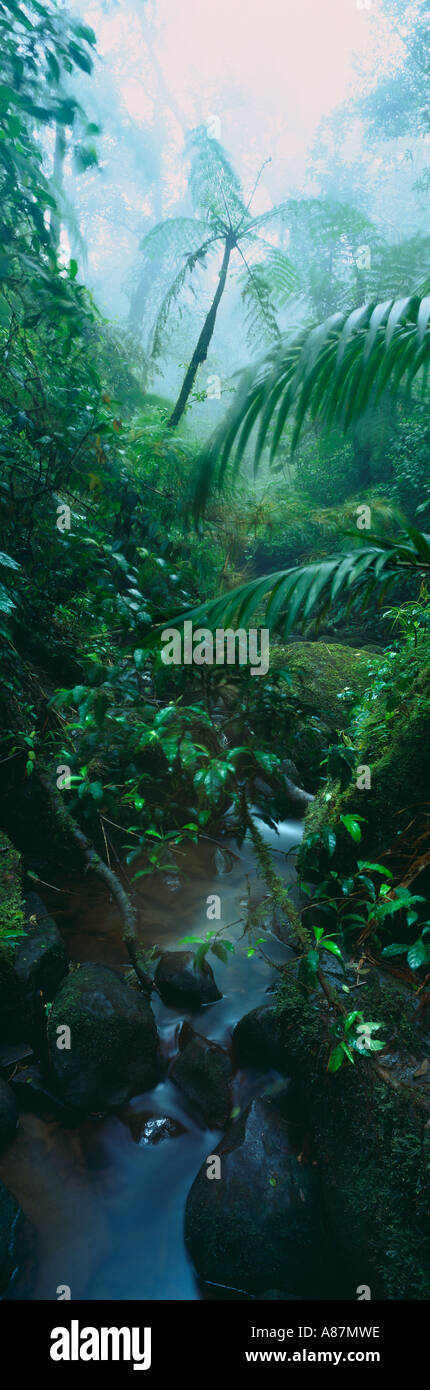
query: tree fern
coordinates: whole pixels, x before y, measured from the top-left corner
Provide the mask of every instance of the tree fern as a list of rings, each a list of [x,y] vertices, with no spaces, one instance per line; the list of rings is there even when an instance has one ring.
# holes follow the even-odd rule
[[[250,211],[251,197],[246,205],[240,183],[221,145],[201,127],[190,136],[188,145],[191,161],[189,184],[196,217],[170,219],[151,230],[140,245],[143,259],[140,275],[134,279],[131,312],[142,316],[147,299],[148,264],[153,261],[170,264],[173,276],[159,308],[152,331],[152,359],[158,359],[163,345],[163,336],[174,306],[180,303],[180,296],[193,271],[205,262],[207,254],[213,249],[223,250],[219,280],[184,378],[179,395],[168,422],[171,429],[179,422],[187,405],[199,367],[205,361],[214,330],[219,304],[227,282],[232,256],[240,257],[247,279],[246,287],[242,276],[240,284],[249,331],[255,331],[256,320],[260,333],[279,340],[279,333],[272,289],[278,293],[280,303],[284,303],[290,289],[297,284],[297,276],[285,254],[260,235],[260,230],[275,225],[286,213],[281,206],[254,219]],[[260,268],[263,258],[266,262],[266,273]]]

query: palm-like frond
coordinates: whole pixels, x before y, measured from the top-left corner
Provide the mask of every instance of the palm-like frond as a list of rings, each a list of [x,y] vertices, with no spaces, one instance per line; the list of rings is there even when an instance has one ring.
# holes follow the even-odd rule
[[[215,237],[209,237],[194,250],[189,253],[169,286],[158,311],[152,334],[151,358],[155,361],[160,357],[165,346],[164,335],[170,317],[170,313],[173,306],[179,299],[187,279],[193,272],[198,264],[203,262],[207,254],[214,245]]]
[[[338,312],[310,332],[306,329],[297,337],[287,336],[280,349],[273,349],[258,366],[247,370],[227,417],[208,446],[199,466],[195,495],[196,512],[201,512],[211,487],[222,483],[231,454],[234,448],[234,466],[238,467],[251,434],[258,422],[255,450],[256,467],[271,430],[270,458],[274,458],[288,417],[294,417],[292,448],[297,446],[305,418],[320,419],[327,428],[336,423],[346,430],[358,420],[372,401],[376,403],[386,389],[396,390],[402,381],[409,385],[421,370],[426,388],[430,361],[430,297],[412,296],[365,305],[346,314]]]
[[[208,236],[208,225],[206,220],[189,217],[176,217],[166,219],[152,228],[140,242],[140,250],[146,258],[153,260],[157,262],[169,255],[177,261],[179,257],[197,249]]]
[[[238,247],[243,264],[238,283],[245,312],[245,323],[249,341],[253,342],[263,332],[279,344],[281,337],[277,320],[277,313],[285,304],[299,284],[298,276],[288,257],[281,251],[258,239],[257,250],[260,255],[264,252],[264,260],[253,261]]]
[[[430,536],[408,526],[397,538],[369,534],[368,542],[351,551],[313,563],[276,572],[253,580],[227,594],[178,617],[175,622],[181,623],[186,619],[205,622],[213,630],[220,622],[224,626],[234,619],[238,627],[246,627],[258,609],[261,625],[282,630],[285,635],[302,626],[311,618],[321,620],[335,601],[349,609],[356,604],[365,605],[371,595],[378,592],[381,598],[400,575],[407,572],[430,572]]]

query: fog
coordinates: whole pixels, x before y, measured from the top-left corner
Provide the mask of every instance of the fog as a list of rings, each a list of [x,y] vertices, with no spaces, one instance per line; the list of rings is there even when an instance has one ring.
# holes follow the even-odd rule
[[[425,201],[416,186],[428,160],[428,135],[421,130],[391,133],[371,126],[365,111],[366,100],[386,81],[392,90],[408,56],[408,26],[397,0],[248,0],[189,0],[183,5],[167,0],[102,0],[98,3],[74,5],[74,10],[97,36],[97,56],[92,77],[81,76],[79,96],[89,117],[101,129],[95,140],[99,164],[77,176],[70,146],[64,165],[64,192],[67,208],[61,235],[63,259],[74,253],[102,311],[121,326],[130,322],[130,305],[141,265],[140,242],[152,227],[166,218],[196,214],[190,205],[186,143],[190,131],[202,126],[221,144],[241,182],[246,203],[251,195],[254,216],[290,199],[316,198],[357,209],[389,246],[425,230]],[[132,309],[132,325],[149,357],[154,321],[172,272],[180,267],[182,250],[178,245],[176,263],[154,263],[138,314]],[[217,324],[210,368],[228,374],[243,364],[245,352],[238,353],[233,275]],[[179,377],[173,358],[186,358],[195,331],[186,320],[195,310],[186,289],[181,304],[183,319],[178,340],[171,320],[172,337],[162,371],[171,390]],[[309,304],[302,291],[279,316],[281,329],[324,306]],[[212,260],[200,284],[201,305],[213,293],[220,264]],[[153,367],[151,380],[160,388],[159,368]],[[268,240],[280,246],[277,231],[269,231]],[[413,15],[423,7],[412,2],[407,8]],[[288,245],[288,227],[284,225],[283,249]]]

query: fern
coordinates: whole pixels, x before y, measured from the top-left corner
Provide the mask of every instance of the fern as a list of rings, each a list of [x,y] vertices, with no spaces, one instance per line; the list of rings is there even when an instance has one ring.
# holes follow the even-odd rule
[[[279,571],[253,580],[231,592],[183,614],[175,620],[182,623],[186,619],[205,621],[210,628],[235,621],[238,627],[247,625],[258,609],[261,622],[272,630],[281,628],[286,636],[295,628],[301,628],[311,617],[320,622],[335,601],[345,606],[348,612],[355,605],[364,606],[374,592],[383,596],[403,572],[429,573],[430,569],[430,536],[407,526],[398,538],[369,534],[367,543],[354,550],[314,563]]]
[[[272,350],[261,363],[243,373],[241,385],[225,420],[206,448],[197,472],[194,503],[197,515],[203,510],[211,487],[222,485],[230,458],[234,449],[233,472],[238,469],[250,436],[258,423],[254,459],[257,468],[270,431],[270,459],[274,460],[288,417],[293,417],[292,449],[296,449],[305,419],[319,420],[327,427],[337,424],[345,430],[354,425],[371,403],[375,404],[387,388],[395,392],[403,380],[409,388],[418,373],[422,373],[424,390],[427,386],[430,358],[430,296],[411,295],[400,299],[368,304],[346,314],[338,312],[310,332],[306,329],[296,337],[290,335],[284,338],[281,348]]]

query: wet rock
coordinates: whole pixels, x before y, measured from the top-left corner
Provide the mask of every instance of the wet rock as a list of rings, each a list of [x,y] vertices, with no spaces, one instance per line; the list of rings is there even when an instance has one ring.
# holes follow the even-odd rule
[[[11,1080],[10,1085],[21,1111],[30,1111],[46,1120],[56,1119],[65,1120],[68,1114],[67,1107],[54,1090],[48,1078],[38,1063],[34,1062],[18,1068]]]
[[[50,1070],[63,1101],[79,1110],[103,1112],[121,1104],[133,1095],[152,1087],[158,1079],[159,1071],[158,1037],[152,1010],[144,997],[128,987],[110,967],[88,962],[71,973],[56,996],[48,1019],[48,1037]],[[64,1047],[56,1045],[61,1041],[71,1044]],[[63,1028],[70,1029],[70,1034],[60,1032]]]
[[[320,1188],[316,1168],[299,1161],[295,1153],[294,1135],[281,1098],[276,1100],[256,1099],[230,1128],[214,1152],[221,1160],[221,1178],[209,1177],[210,1165],[203,1163],[188,1196],[185,1219],[185,1237],[188,1250],[201,1280],[231,1286],[253,1295],[271,1289],[294,1288],[298,1297],[317,1296],[325,1281],[327,1258],[327,1239],[321,1216]]]
[[[177,1137],[184,1132],[183,1127],[179,1123],[168,1116],[151,1116],[140,1123],[139,1128],[140,1132],[134,1135],[140,1147],[154,1146],[167,1139]]]
[[[17,1107],[14,1095],[11,1089],[4,1080],[0,1080],[0,1149],[3,1149],[12,1139],[15,1133],[18,1115]]]
[[[15,1043],[6,1043],[0,1046],[0,1072],[5,1075],[7,1079],[11,1071],[17,1064],[30,1062],[34,1056],[34,1052],[32,1046],[25,1042],[21,1043],[17,1042]]]
[[[289,778],[285,776],[285,802],[282,809],[284,814],[301,819],[305,815],[310,804],[314,799],[313,795],[297,785]]]
[[[183,1093],[192,1106],[196,1106],[206,1125],[211,1128],[218,1128],[226,1126],[232,1107],[231,1092],[232,1068],[229,1056],[223,1049],[200,1036],[195,1035],[178,1055],[170,1070],[170,1078]]]
[[[25,1278],[30,1279],[33,1264],[35,1245],[35,1234],[33,1226],[23,1213],[16,1199],[0,1181],[0,1294],[4,1297],[9,1297],[14,1285],[21,1295],[25,1297],[29,1290]]]
[[[194,954],[189,951],[169,951],[163,953],[158,963],[155,975],[155,983],[163,1001],[168,1004],[179,1004],[189,1008],[196,1008],[219,1000],[222,996],[218,989],[209,963],[205,960],[196,968]]]
[[[287,1044],[276,1007],[272,1005],[262,1005],[246,1014],[237,1024],[233,1033],[233,1044],[235,1055],[241,1064],[263,1067],[272,1067],[286,1075],[290,1073],[290,1061]]]
[[[26,935],[17,939],[1,962],[0,980],[1,1028],[3,1038],[7,1040],[26,1038],[36,1046],[40,1046],[45,1034],[45,1003],[51,1002],[68,971],[68,963],[63,941],[55,923],[48,913],[37,894],[30,893],[26,900],[26,915],[23,925]]]

